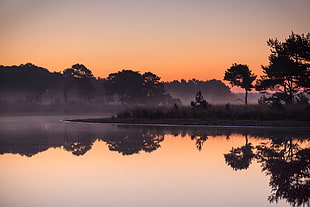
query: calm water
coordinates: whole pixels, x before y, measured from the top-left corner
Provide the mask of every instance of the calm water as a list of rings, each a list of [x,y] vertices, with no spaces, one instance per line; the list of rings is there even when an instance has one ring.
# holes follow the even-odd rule
[[[228,207],[301,206],[309,206],[310,188],[310,166],[309,161],[310,153],[310,129],[233,128],[150,126],[131,126],[111,124],[91,124],[63,122],[59,120],[75,117],[46,116],[26,117],[0,117],[0,207],[59,207],[66,206],[83,207],[87,206],[98,207],[147,207],[196,206]]]

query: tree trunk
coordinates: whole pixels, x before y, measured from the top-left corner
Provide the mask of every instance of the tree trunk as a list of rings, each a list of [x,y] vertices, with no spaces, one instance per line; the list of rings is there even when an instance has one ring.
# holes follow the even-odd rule
[[[249,90],[245,89],[246,93],[245,94],[245,104],[247,107],[247,101],[248,95],[248,91]]]
[[[68,85],[65,85],[64,88],[64,102],[67,103],[67,97],[68,89]]]
[[[245,146],[249,145],[248,144],[248,135],[246,134],[245,136],[246,142]]]

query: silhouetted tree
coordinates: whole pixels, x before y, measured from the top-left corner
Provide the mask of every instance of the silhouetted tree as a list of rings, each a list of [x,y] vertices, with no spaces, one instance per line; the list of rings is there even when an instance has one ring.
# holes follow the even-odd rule
[[[90,78],[88,79],[94,78],[94,77],[91,71],[88,69],[82,64],[74,64],[76,65],[72,65],[72,67],[67,69],[64,71],[64,75],[69,76],[80,79],[83,78]]]
[[[70,68],[63,70],[63,74],[65,78],[64,91],[64,96],[65,102],[67,102],[69,89],[74,85],[76,85],[78,89],[78,93],[80,97],[84,99],[85,101],[89,101],[93,96],[95,89],[91,82],[91,79],[94,79],[92,72],[83,65],[81,64],[75,64]]]
[[[143,88],[142,86],[144,82],[143,78],[139,72],[130,70],[123,70],[116,73],[111,73],[106,79],[104,86],[106,90],[107,95],[112,95],[117,94],[120,102],[124,105],[125,104],[137,104],[139,99],[144,96]]]
[[[145,83],[143,83],[146,95],[146,100],[147,104],[156,105],[158,105],[164,98],[165,91],[164,86],[162,82],[160,82],[160,77],[150,72],[147,72],[143,74],[144,82]]]
[[[279,96],[280,99],[286,103],[292,104],[292,103],[296,102],[295,96],[299,93],[304,92],[309,92],[310,88],[310,33],[305,35],[303,34],[299,35],[292,32],[292,33],[283,43],[277,39],[268,39],[267,44],[271,49],[271,53],[269,57],[269,66],[262,66],[263,71],[265,75],[261,76],[256,85],[256,90],[263,91],[269,90],[276,91]]]
[[[202,95],[201,91],[198,91],[195,97],[195,101],[193,101],[191,102],[191,106],[194,108],[207,108],[210,104],[206,101]]]
[[[238,64],[234,63],[230,68],[225,71],[225,73],[224,80],[229,81],[229,83],[233,86],[238,86],[245,89],[245,105],[247,105],[248,90],[249,91],[251,91],[252,87],[253,89],[254,87],[252,84],[255,79],[256,79],[256,75],[253,74],[247,65]]]
[[[106,79],[104,85],[107,95],[111,96],[116,95],[118,96],[119,100],[122,104],[134,104],[132,105],[140,104],[157,105],[161,103],[165,104],[169,102],[169,98],[173,98],[166,93],[162,83],[160,82],[160,78],[156,75],[150,72],[145,73],[142,75],[137,71],[127,70],[123,70],[116,73],[111,73]]]
[[[53,83],[54,79],[58,77],[56,73],[51,73],[46,69],[35,65],[30,63],[22,64],[18,66],[0,66],[0,90],[1,98],[5,97],[12,98],[26,99],[28,104],[36,104],[40,102],[42,97],[46,94],[48,90],[54,87]]]

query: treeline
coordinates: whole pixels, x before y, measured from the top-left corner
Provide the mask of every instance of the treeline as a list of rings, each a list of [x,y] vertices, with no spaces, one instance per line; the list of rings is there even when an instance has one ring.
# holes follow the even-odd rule
[[[56,106],[61,105],[75,106],[79,107],[94,106],[102,107],[105,106],[137,106],[141,105],[146,106],[169,105],[189,105],[191,100],[193,100],[198,90],[202,91],[207,99],[212,103],[218,103],[221,99],[225,102],[233,101],[234,96],[226,85],[222,82],[218,80],[204,81],[195,80],[185,81],[162,82],[158,76],[150,72],[142,74],[138,71],[124,70],[109,74],[107,78],[98,78],[94,77],[91,70],[81,64],[76,64],[60,72],[51,72],[46,69],[29,63],[16,66],[0,66],[0,102],[2,111],[13,107],[29,105],[43,106],[52,105]],[[19,111],[23,111],[22,107]]]
[[[202,94],[200,89],[196,94],[195,100],[191,101],[191,107],[157,108],[141,108],[130,109],[118,114],[118,118],[136,118],[159,119],[197,119],[209,121],[213,119],[224,120],[258,120],[263,121],[268,120],[272,121],[279,120],[309,121],[309,115],[310,109],[309,105],[310,83],[310,33],[301,35],[293,33],[283,42],[276,39],[269,39],[266,44],[270,47],[269,64],[261,67],[264,75],[258,77],[250,70],[248,65],[235,63],[224,72],[224,80],[229,82],[231,86],[237,86],[245,90],[243,102],[246,106],[241,108],[232,105],[209,107],[213,105]],[[184,81],[167,84],[173,94],[177,94],[178,90],[174,91],[173,88],[182,88],[185,94],[191,93],[195,90],[204,88],[208,95],[213,93],[212,87],[203,88],[207,84],[194,80],[188,82]],[[248,107],[248,100],[249,92],[254,89],[263,94],[258,100],[259,106]],[[226,91],[220,84],[216,86],[217,81],[209,81],[218,90],[214,90],[214,94],[221,90]],[[226,94],[225,97],[230,97],[230,94]]]
[[[85,110],[88,107],[84,106],[93,101],[96,102],[100,102],[102,92],[101,87],[103,80],[95,78],[85,66],[77,64],[72,66],[72,68],[65,69],[63,72],[57,72],[51,73],[46,69],[29,63],[16,66],[0,66],[0,96],[1,112],[26,112],[39,111],[46,112],[46,110],[50,110],[52,112],[58,112],[60,109],[60,105],[71,105],[71,109]],[[94,99],[95,95],[99,98]],[[70,112],[70,107],[67,108]],[[52,106],[48,108],[45,106]]]
[[[207,106],[214,104],[239,103],[237,94],[232,94],[229,88],[220,80],[201,81],[196,79],[167,82],[162,82],[156,74],[149,72],[142,74],[138,71],[124,70],[109,74],[107,78],[96,78],[88,68],[81,64],[77,64],[60,72],[51,73],[47,69],[29,63],[18,66],[0,66],[0,99],[1,109],[25,104],[32,105],[66,105],[71,107],[75,105],[85,107],[89,105],[101,107],[106,106],[145,106],[172,105],[177,106],[181,104],[194,107],[201,106]],[[257,102],[261,104],[269,105],[275,108],[280,108],[286,105],[308,105],[310,89],[310,33],[298,35],[293,33],[283,42],[276,39],[269,39],[267,43],[271,50],[269,57],[269,64],[261,67],[264,75],[258,77],[249,69],[248,65],[235,63],[225,71],[223,79],[233,86],[244,88],[245,96],[242,101],[247,105],[249,93],[253,89],[264,94]]]

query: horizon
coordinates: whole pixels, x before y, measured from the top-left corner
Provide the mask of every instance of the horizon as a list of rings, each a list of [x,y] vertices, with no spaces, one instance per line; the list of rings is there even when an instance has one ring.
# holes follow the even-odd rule
[[[91,70],[96,77],[106,77],[111,73],[125,69],[143,72],[150,71],[158,75],[164,81],[197,79],[202,80],[223,80],[224,73],[233,63],[246,64],[258,76],[262,75],[261,65],[267,65],[270,52],[266,43],[269,38],[277,38],[283,42],[292,31],[298,34],[309,32],[310,28],[307,21],[310,17],[308,10],[310,6],[310,1],[304,0],[290,1],[246,1],[240,0],[232,2],[227,0],[217,1],[178,1],[174,0],[162,1],[149,0],[145,1],[136,0],[132,1],[74,1],[70,0],[49,2],[45,1],[3,0],[0,6],[0,25],[2,29],[1,47],[5,52],[0,57],[0,64],[5,65],[17,65],[31,62],[55,72],[60,72],[76,63],[81,63]]]

